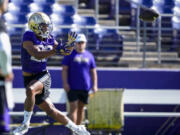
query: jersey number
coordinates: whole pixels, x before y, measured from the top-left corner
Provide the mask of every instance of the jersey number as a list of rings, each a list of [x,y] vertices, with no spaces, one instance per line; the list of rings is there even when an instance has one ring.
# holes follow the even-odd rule
[[[50,45],[45,46],[41,45],[37,45],[38,49],[42,51],[48,50],[52,50],[54,48]],[[37,59],[33,56],[31,56],[31,60],[38,62],[46,62],[47,60],[47,58],[41,59],[42,60]]]

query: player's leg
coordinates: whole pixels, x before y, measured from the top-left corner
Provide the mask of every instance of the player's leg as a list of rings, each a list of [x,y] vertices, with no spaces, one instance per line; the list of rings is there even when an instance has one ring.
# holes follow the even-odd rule
[[[24,107],[25,110],[29,112],[33,111],[33,110],[35,103],[35,96],[38,94],[42,93],[43,87],[43,83],[39,81],[35,80],[33,80],[33,82],[32,80],[28,86],[27,85],[26,92],[26,97]]]
[[[38,107],[47,113],[47,115],[48,115],[57,121],[61,123],[72,130],[76,135],[90,135],[90,134],[86,129],[85,127],[81,125],[77,125],[74,123],[66,116],[60,111],[57,109],[55,107],[49,98],[48,97],[45,101],[38,105]]]
[[[33,110],[35,103],[35,96],[38,94],[42,93],[43,87],[43,86],[42,82],[36,80],[32,80],[26,88],[26,97],[24,107],[25,111],[24,109],[24,119],[21,126],[20,126],[12,132],[16,135],[17,133],[17,135],[26,133],[28,130],[30,123],[31,118],[33,111]]]
[[[39,105],[38,106],[41,110],[45,111],[47,115],[51,117],[57,121],[63,124],[64,125],[66,125],[68,122],[66,116],[61,112],[57,109],[55,107],[49,98],[46,99],[46,100]]]
[[[88,98],[89,96],[88,91],[82,90],[77,93],[79,93],[78,98],[78,104],[77,119],[77,124],[80,125],[84,119],[84,108],[87,103],[88,105]]]
[[[80,101],[78,101],[78,109],[77,116],[77,120],[76,124],[79,125],[81,124],[84,119],[84,111],[85,103],[84,103]]]
[[[69,102],[69,116],[72,121],[77,124],[77,119],[78,105],[78,101],[72,101],[74,102]]]
[[[24,117],[23,125],[24,124],[25,124],[29,126],[31,117],[33,112],[33,110],[35,103],[36,100],[35,99],[36,95],[41,94],[43,90],[43,83],[37,80],[32,80],[26,88],[26,97],[24,107],[24,111],[25,109],[24,114],[25,112]]]
[[[48,93],[45,95],[49,97],[48,92],[45,91],[50,87],[50,85],[51,81],[50,76],[48,72],[44,72],[37,74],[33,76],[25,76],[24,79],[24,84],[26,88],[26,98],[24,108],[25,108],[24,115],[24,120],[21,126],[20,126],[12,132],[16,135],[23,134],[27,132],[30,124],[30,120],[33,112],[34,104],[38,102],[38,103],[42,102],[43,99],[40,98],[44,96],[44,93]],[[39,98],[40,100],[40,101],[38,100]]]
[[[78,103],[78,91],[76,90],[70,90],[67,94],[68,99],[69,103],[69,113],[68,111],[69,115],[68,113],[70,119],[75,123],[77,122],[77,117]]]

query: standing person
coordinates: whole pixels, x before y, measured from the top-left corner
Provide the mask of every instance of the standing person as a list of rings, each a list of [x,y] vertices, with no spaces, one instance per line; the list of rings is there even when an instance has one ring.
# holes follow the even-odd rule
[[[6,94],[7,90],[7,89],[5,84],[9,82],[11,83],[13,79],[13,75],[11,61],[11,46],[8,34],[7,35],[6,27],[4,23],[5,23],[3,19],[2,18],[3,13],[7,11],[8,4],[8,0],[0,0],[0,134],[2,135],[9,132],[9,126],[10,120],[8,112],[8,98]]]
[[[88,51],[86,49],[87,40],[84,34],[79,34],[76,39],[75,44],[75,50],[73,50],[72,54],[68,56],[65,56],[63,62],[62,61],[63,67],[62,72],[63,86],[64,88],[67,93],[68,99],[70,103],[70,110],[69,114],[72,121],[79,125],[81,124],[84,118],[84,107],[88,102],[88,94],[91,88],[94,92],[97,92],[98,88],[97,87],[97,76],[95,60],[93,55]],[[92,79],[92,84],[91,82]]]
[[[69,119],[58,110],[55,107],[49,98],[49,91],[51,83],[51,77],[46,67],[47,63],[47,58],[57,53],[63,55],[69,55],[72,50],[74,45],[74,41],[76,38],[76,34],[72,33],[68,35],[68,41],[63,45],[57,42],[51,34],[52,30],[52,24],[50,18],[44,13],[40,12],[36,12],[31,15],[28,21],[28,26],[29,24],[30,31],[26,31],[23,36],[21,51],[22,72],[23,72],[24,83],[26,90],[26,97],[24,105],[24,121],[21,123],[23,124],[13,131],[14,135],[20,135],[25,134],[28,130],[30,124],[30,120],[32,115],[34,106],[35,104],[44,111],[51,117],[57,121],[61,123],[72,130],[76,135],[90,135],[83,125],[77,126]]]

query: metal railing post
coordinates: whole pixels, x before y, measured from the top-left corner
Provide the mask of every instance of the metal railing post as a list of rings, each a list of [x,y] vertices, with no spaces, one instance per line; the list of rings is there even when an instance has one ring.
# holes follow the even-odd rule
[[[99,0],[95,0],[95,13],[96,23],[98,23],[99,15]]]
[[[119,0],[116,0],[116,26],[119,26]]]
[[[136,48],[138,53],[140,50],[139,44],[140,42],[140,21],[139,17],[140,13],[140,7],[138,4],[137,9],[136,22]]]
[[[161,18],[162,20],[161,16],[159,16],[158,21],[158,64],[161,64]]]
[[[143,41],[144,39],[143,43],[144,41],[143,46],[143,56],[142,67],[145,68],[146,66],[146,38],[147,34],[146,31],[147,33],[146,28],[146,22],[144,22],[143,36]]]
[[[75,8],[76,15],[78,12],[78,8],[79,0],[75,0],[74,2]]]

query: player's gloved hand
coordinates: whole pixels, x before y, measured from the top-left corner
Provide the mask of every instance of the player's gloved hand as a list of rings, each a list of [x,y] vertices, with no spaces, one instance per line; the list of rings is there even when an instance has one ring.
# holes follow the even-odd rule
[[[66,56],[64,55],[70,55],[74,47],[74,43],[76,39],[77,35],[75,32],[70,32],[72,33],[68,33],[68,40],[64,45],[61,41],[56,48],[57,55],[58,54]]]
[[[68,40],[66,44],[70,46],[74,46],[74,43],[77,37],[77,33],[73,32],[69,33],[68,34]]]

